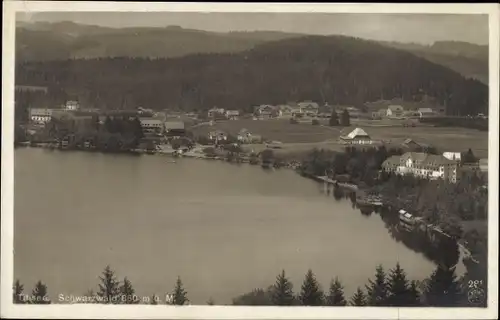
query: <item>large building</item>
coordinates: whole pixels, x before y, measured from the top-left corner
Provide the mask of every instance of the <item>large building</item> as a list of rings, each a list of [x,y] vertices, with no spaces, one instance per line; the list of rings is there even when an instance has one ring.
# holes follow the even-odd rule
[[[50,121],[54,110],[53,109],[43,108],[31,108],[29,111],[30,120],[34,123],[37,124],[44,124]]]
[[[164,131],[164,122],[160,119],[156,118],[144,117],[140,117],[139,119],[144,132],[147,133],[163,133]]]
[[[368,145],[373,144],[373,141],[369,135],[364,130],[360,128],[357,128],[348,133],[346,132],[341,133],[340,140],[341,143],[346,144],[351,144]]]
[[[382,169],[386,172],[390,172],[398,174],[410,174],[421,178],[434,179],[438,179],[440,178],[454,183],[457,179],[457,165],[456,161],[450,160],[440,155],[435,155],[418,152],[408,152],[400,156],[392,156],[385,160],[382,165]]]

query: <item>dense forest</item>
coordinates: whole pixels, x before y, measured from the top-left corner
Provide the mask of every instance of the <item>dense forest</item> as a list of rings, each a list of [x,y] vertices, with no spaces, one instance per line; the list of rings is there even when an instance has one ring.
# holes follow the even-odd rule
[[[436,98],[441,104],[446,105],[448,114],[457,115],[488,113],[488,87],[478,81],[464,78],[457,73],[406,52],[386,47],[370,41],[340,36],[312,36],[266,43],[247,51],[231,54],[197,54],[171,59],[127,58],[109,58],[20,63],[16,69],[16,85],[48,86],[50,105],[59,104],[68,99],[78,99],[84,106],[111,109],[142,107],[156,109],[206,110],[215,106],[247,110],[258,104],[276,104],[309,99],[322,103],[359,105],[366,102],[398,97],[408,101],[415,100],[423,93]]]
[[[16,61],[41,61],[67,59],[85,59],[105,57],[168,58],[177,57],[197,53],[233,53],[248,50],[262,43],[306,36],[303,34],[268,31],[236,32],[222,33],[188,29],[177,26],[157,27],[134,27],[117,29],[108,27],[79,24],[67,21],[52,23],[45,22],[27,23],[17,22],[16,35]],[[438,41],[431,45],[393,42],[378,42],[384,45],[409,52],[435,63],[442,65],[455,71],[468,78],[474,78],[488,84],[488,46],[454,41]]]

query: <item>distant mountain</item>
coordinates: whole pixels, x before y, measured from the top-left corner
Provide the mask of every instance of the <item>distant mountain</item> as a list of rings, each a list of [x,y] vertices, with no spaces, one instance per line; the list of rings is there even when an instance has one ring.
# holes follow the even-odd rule
[[[478,45],[465,42],[447,41],[440,41],[428,46],[417,44],[406,44],[391,42],[383,42],[383,44],[394,48],[407,51],[430,61],[447,67],[458,72],[467,77],[476,79],[487,84],[489,71],[488,65],[488,46],[484,45]]]
[[[144,107],[154,109],[175,108],[185,110],[208,109],[214,106],[249,110],[256,104],[275,104],[309,99],[321,103],[361,105],[366,102],[399,98],[408,101],[417,101],[424,96],[434,97],[437,102],[446,106],[449,114],[458,115],[488,113],[488,87],[476,80],[466,79],[454,71],[416,56],[410,53],[381,45],[375,42],[340,36],[310,36],[263,43],[252,49],[236,53],[196,54],[167,59],[110,58],[21,63],[16,69],[16,84],[47,86],[52,104],[59,104],[68,99],[78,99],[86,106],[109,109]]]
[[[199,53],[234,53],[251,49],[258,45],[268,42],[301,37],[306,35],[269,31],[219,33],[187,29],[176,26],[170,26],[163,28],[129,28],[117,29],[97,26],[83,25],[70,22],[49,23],[45,22],[30,23],[17,23],[16,52],[17,61],[39,61],[80,58],[121,57],[165,58],[178,57]],[[477,79],[488,84],[488,47],[461,42],[437,42],[430,46],[384,42],[382,44],[398,49],[408,51],[418,56],[456,71],[467,77]]]
[[[197,53],[219,53],[238,52],[250,49],[259,44],[269,41],[273,41],[296,37],[301,35],[276,32],[242,32],[218,33],[187,29],[176,26],[170,26],[163,28],[126,28],[116,29],[97,26],[82,25],[71,22],[50,23],[38,22],[33,24],[20,24],[16,30],[16,51],[18,61],[37,61],[67,59],[83,58],[87,59],[105,57],[131,57],[166,58],[177,57]]]

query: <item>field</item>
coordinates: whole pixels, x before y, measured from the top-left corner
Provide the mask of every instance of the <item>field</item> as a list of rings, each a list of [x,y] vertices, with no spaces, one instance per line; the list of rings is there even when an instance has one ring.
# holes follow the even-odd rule
[[[191,129],[195,135],[205,135],[212,130],[221,130],[232,135],[237,135],[240,130],[244,128],[267,139],[283,142],[282,149],[277,153],[293,153],[302,154],[314,148],[322,148],[332,150],[343,150],[344,145],[338,143],[341,127],[333,127],[325,126],[326,122],[322,120],[322,125],[314,126],[308,121],[298,124],[290,124],[288,120],[236,120],[230,121],[217,122],[213,126],[207,125],[202,125]],[[361,127],[375,140],[384,140],[388,146],[399,146],[405,139],[410,138],[419,143],[432,145],[443,151],[451,151],[458,152],[467,151],[470,147],[476,156],[483,158],[488,157],[488,133],[476,130],[463,128],[419,126],[413,127],[405,127],[401,125],[389,126],[376,121],[371,122],[364,120],[358,122],[354,120],[350,128]],[[248,145],[247,148],[257,151],[264,149],[265,145]]]

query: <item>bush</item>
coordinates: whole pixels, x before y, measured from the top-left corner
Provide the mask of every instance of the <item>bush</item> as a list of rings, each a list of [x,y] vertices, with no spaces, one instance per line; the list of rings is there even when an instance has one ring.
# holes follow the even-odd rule
[[[319,125],[320,124],[319,120],[315,119],[312,120],[312,125]]]
[[[298,124],[299,123],[297,119],[293,118],[290,119],[290,124]]]

